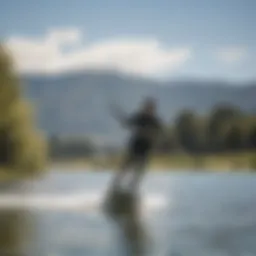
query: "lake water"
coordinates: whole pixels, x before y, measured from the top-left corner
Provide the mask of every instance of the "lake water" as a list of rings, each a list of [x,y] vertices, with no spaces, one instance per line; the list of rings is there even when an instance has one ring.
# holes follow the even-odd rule
[[[147,174],[142,186],[141,191],[141,207],[142,225],[145,230],[147,238],[147,255],[166,256],[256,256],[256,176],[252,174],[214,173],[160,172]],[[109,219],[102,213],[100,205],[104,192],[112,175],[111,172],[63,172],[59,170],[54,170],[44,178],[38,181],[28,182],[26,189],[0,194],[0,242],[1,256],[10,250],[17,251],[17,255],[42,256],[125,256],[127,252],[121,230]]]

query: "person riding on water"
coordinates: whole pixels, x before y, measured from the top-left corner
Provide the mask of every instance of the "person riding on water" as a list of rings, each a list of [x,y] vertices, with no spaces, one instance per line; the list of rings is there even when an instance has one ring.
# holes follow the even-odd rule
[[[156,101],[152,98],[146,98],[141,107],[138,111],[131,115],[127,116],[120,112],[120,110],[116,108],[112,108],[114,117],[119,121],[122,126],[130,130],[131,132],[130,138],[129,138],[125,157],[121,165],[120,169],[115,178],[113,184],[113,190],[117,190],[122,178],[132,167],[135,175],[130,189],[133,191],[137,190],[139,183],[143,175],[151,153],[158,140],[159,136],[163,131],[162,123],[159,118],[157,114],[157,106]]]

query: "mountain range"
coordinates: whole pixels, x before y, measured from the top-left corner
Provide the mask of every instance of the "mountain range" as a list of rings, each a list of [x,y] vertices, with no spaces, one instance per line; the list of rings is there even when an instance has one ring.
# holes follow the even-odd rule
[[[87,135],[104,138],[112,141],[120,139],[126,134],[109,114],[109,104],[114,102],[120,105],[123,109],[129,113],[135,110],[139,105],[143,97],[149,96],[153,96],[158,100],[159,106],[159,113],[165,122],[172,122],[179,112],[185,109],[190,109],[202,113],[206,113],[213,107],[219,104],[231,104],[241,108],[243,110],[253,112],[256,110],[256,82],[246,82],[239,84],[233,84],[229,82],[215,80],[189,79],[183,79],[167,81],[158,81],[135,77],[130,77],[115,73],[86,71],[88,72],[83,72],[49,76],[35,75],[26,76],[22,77],[22,82],[24,95],[33,103],[36,109],[38,126],[42,129],[49,135],[59,134],[74,135]]]

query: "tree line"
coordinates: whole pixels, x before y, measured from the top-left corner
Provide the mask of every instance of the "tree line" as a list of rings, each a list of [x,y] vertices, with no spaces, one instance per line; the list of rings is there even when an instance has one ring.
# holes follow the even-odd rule
[[[52,135],[49,139],[48,141],[49,151],[49,157],[54,160],[67,160],[75,158],[92,157],[96,152],[96,148],[94,144],[89,138],[85,137],[78,137],[74,138],[68,136],[64,137],[56,135]]]
[[[158,146],[156,151],[160,153],[170,154],[180,152],[186,153],[195,156],[206,154],[213,154],[227,152],[232,152],[251,151],[256,149],[256,117],[252,114],[242,111],[237,107],[227,104],[221,104],[216,106],[206,115],[200,115],[191,110],[184,110],[179,113],[176,118],[175,121],[166,127],[167,131]],[[56,135],[53,135],[49,140],[50,156],[55,159],[67,158],[65,159],[93,156],[99,149],[90,138],[78,138],[74,139],[70,138],[62,139]]]
[[[165,152],[171,152],[180,150],[193,155],[218,153],[225,152],[235,152],[249,150],[256,150],[256,118],[254,114],[241,111],[241,109],[235,106],[228,104],[221,104],[216,106],[206,115],[202,116],[191,110],[184,110],[179,113],[173,124],[169,128],[165,142],[162,146],[161,150]]]

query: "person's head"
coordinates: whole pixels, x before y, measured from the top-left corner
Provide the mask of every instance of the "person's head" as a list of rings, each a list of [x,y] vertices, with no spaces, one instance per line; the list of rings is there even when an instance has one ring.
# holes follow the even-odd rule
[[[145,113],[150,114],[154,114],[156,111],[156,100],[153,98],[152,98],[148,97],[150,98],[146,98],[143,103],[142,106],[142,111]]]

